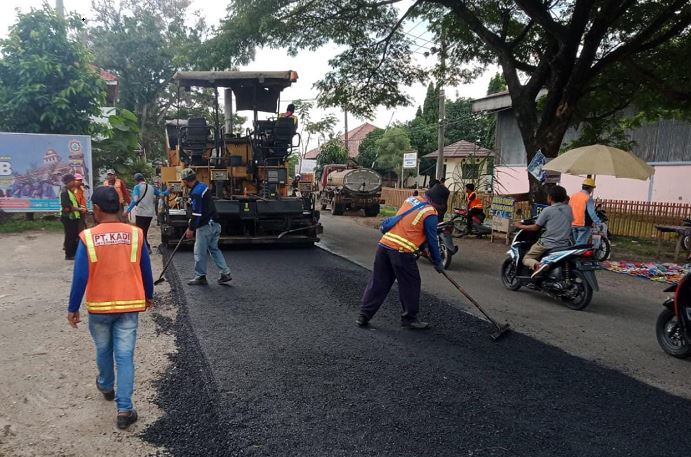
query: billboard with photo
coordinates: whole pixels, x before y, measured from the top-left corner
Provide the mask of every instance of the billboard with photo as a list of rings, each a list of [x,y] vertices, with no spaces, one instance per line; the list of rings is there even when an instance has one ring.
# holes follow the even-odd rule
[[[0,132],[0,211],[9,212],[60,212],[60,203],[59,196],[62,184],[62,176],[69,173],[73,174],[78,173],[83,176],[89,202],[93,183],[93,173],[91,149],[91,137],[81,135],[33,134]]]

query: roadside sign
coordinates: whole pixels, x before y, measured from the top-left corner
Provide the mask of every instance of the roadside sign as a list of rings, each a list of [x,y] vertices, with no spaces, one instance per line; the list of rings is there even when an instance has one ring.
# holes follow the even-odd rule
[[[542,168],[546,162],[546,158],[542,152],[539,149],[529,164],[527,168],[530,174],[538,181],[543,182],[544,177],[544,173]]]
[[[536,218],[539,216],[543,209],[548,207],[550,205],[541,204],[537,204],[537,203],[532,205],[531,212],[532,217]]]
[[[492,230],[503,233],[508,233],[510,228],[510,223],[514,213],[514,198],[503,196],[493,196],[491,207],[492,221]]]
[[[418,153],[415,152],[411,153],[405,153],[403,157],[403,168],[406,169],[413,169],[417,168],[417,154]]]

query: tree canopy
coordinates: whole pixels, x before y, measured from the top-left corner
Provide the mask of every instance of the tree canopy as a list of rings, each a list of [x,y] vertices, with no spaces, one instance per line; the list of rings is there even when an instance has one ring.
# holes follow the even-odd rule
[[[688,48],[674,48],[674,40],[687,41],[691,19],[691,4],[686,0],[572,0],[556,1],[534,0],[416,0],[411,4],[402,0],[343,0],[339,2],[260,0],[231,0],[228,19],[223,23],[216,41],[225,43],[227,49],[236,49],[235,54],[240,61],[260,46],[285,47],[294,54],[303,49],[315,49],[331,41],[344,50],[329,62],[333,69],[317,84],[322,102],[327,105],[347,107],[354,114],[369,116],[377,105],[392,107],[411,102],[403,87],[432,76],[450,84],[474,77],[489,64],[499,63],[508,88],[529,161],[539,148],[549,157],[558,154],[566,130],[573,124],[578,107],[596,92],[603,78],[618,67],[649,59],[657,62],[661,53],[685,52]],[[415,38],[404,29],[413,21],[424,21],[433,35],[431,52],[445,55],[433,68],[422,68],[412,57]],[[646,88],[657,91],[675,83],[662,72],[649,71],[647,76],[663,85],[650,84]],[[632,88],[609,86],[610,101],[641,91],[641,83]],[[547,89],[547,94],[537,99],[542,89]],[[538,193],[537,184],[533,180],[531,187]]]
[[[76,15],[60,19],[48,5],[44,4],[41,9],[33,9],[27,14],[18,14],[17,22],[10,28],[8,37],[0,42],[0,130],[15,132],[76,134],[92,134],[92,117],[100,114],[100,108],[105,99],[105,85],[92,63],[94,58],[78,38],[84,24]]]
[[[348,152],[342,140],[338,138],[333,138],[320,146],[320,152],[316,159],[315,176],[320,177],[324,166],[330,164],[346,164],[348,160]]]

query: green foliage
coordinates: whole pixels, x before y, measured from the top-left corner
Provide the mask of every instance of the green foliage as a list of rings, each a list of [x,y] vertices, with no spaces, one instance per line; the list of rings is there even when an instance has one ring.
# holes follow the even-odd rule
[[[362,167],[371,168],[381,173],[381,172],[385,170],[381,170],[377,162],[379,157],[379,152],[377,142],[384,136],[384,130],[377,128],[369,133],[361,142],[358,149],[357,161]]]
[[[316,159],[315,176],[319,178],[325,165],[332,164],[346,164],[348,160],[348,152],[341,140],[337,138],[333,138],[321,145],[319,154]]]
[[[78,134],[90,134],[92,130],[92,116],[98,116],[105,96],[105,86],[92,64],[92,57],[77,37],[84,25],[78,16],[73,15],[63,19],[57,17],[52,8],[45,3],[41,9],[33,9],[27,14],[19,13],[17,21],[10,29],[8,37],[0,41],[0,130],[14,132]]]
[[[169,82],[175,71],[197,69],[205,55],[201,50],[207,27],[203,20],[189,11],[190,0],[118,0],[115,8],[112,0],[96,0],[93,5],[95,13],[94,26],[89,29],[89,38],[97,58],[97,65],[118,75],[120,82],[120,91],[118,106],[134,112],[139,119],[140,141],[149,158],[163,157],[164,131],[165,120],[174,118],[205,117],[212,122],[213,90],[197,90],[180,94],[182,107],[178,112],[178,88]]]
[[[59,232],[63,230],[63,225],[59,220],[44,218],[32,220],[26,220],[23,215],[12,215],[0,223],[0,233],[15,233],[38,230],[43,231]]]
[[[376,141],[378,157],[377,161],[381,169],[388,171],[395,171],[399,170],[402,163],[404,154],[412,151],[410,139],[405,129],[401,127],[394,127],[386,130],[380,139]]]
[[[93,155],[94,167],[97,173],[103,173],[107,169],[112,168],[117,172],[118,176],[130,185],[133,185],[133,173],[140,172],[148,176],[153,176],[151,166],[144,161],[140,154],[139,131],[139,123],[135,114],[125,109],[118,108],[115,115],[109,116],[108,125],[104,130],[102,139],[94,142],[93,147]]]
[[[507,90],[507,86],[506,81],[504,77],[501,73],[497,72],[492,78],[488,84],[487,95],[489,95]]]

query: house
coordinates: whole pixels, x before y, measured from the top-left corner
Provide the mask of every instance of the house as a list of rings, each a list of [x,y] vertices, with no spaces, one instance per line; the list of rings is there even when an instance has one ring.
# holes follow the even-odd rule
[[[101,107],[101,115],[93,119],[94,121],[101,124],[108,124],[108,118],[116,113],[116,108],[115,108],[119,95],[119,78],[114,74],[94,66],[93,68],[98,72],[101,78],[106,83],[106,101],[105,106]]]
[[[462,140],[445,147],[443,152],[444,168],[444,175],[447,181],[446,184],[451,190],[463,190],[465,183],[474,183],[479,191],[486,192],[490,192],[493,186],[494,152],[471,142]],[[424,156],[424,158],[431,158],[436,160],[438,157],[438,150]]]
[[[628,130],[629,139],[635,142],[632,152],[655,168],[655,175],[646,181],[616,178],[608,176],[596,176],[597,183],[596,197],[606,199],[672,202],[691,202],[691,182],[688,178],[691,174],[691,123],[668,119],[662,119]],[[520,194],[528,191],[528,177],[526,165],[527,156],[516,120],[512,110],[512,103],[508,92],[501,92],[473,101],[472,111],[496,115],[495,162],[494,178],[495,182],[495,192],[506,194]],[[581,188],[582,177],[562,175],[560,183],[572,194]],[[577,137],[577,131],[571,128],[566,134],[562,144],[566,145]],[[543,91],[538,97],[547,93]]]
[[[348,132],[348,144],[347,146],[350,158],[357,158],[359,147],[362,141],[367,135],[378,128],[372,124],[368,123],[364,123]],[[316,159],[320,151],[320,147],[317,147],[306,152],[303,157],[299,168],[300,172],[312,172],[316,166]],[[342,134],[337,137],[343,142],[345,142],[345,135]]]

